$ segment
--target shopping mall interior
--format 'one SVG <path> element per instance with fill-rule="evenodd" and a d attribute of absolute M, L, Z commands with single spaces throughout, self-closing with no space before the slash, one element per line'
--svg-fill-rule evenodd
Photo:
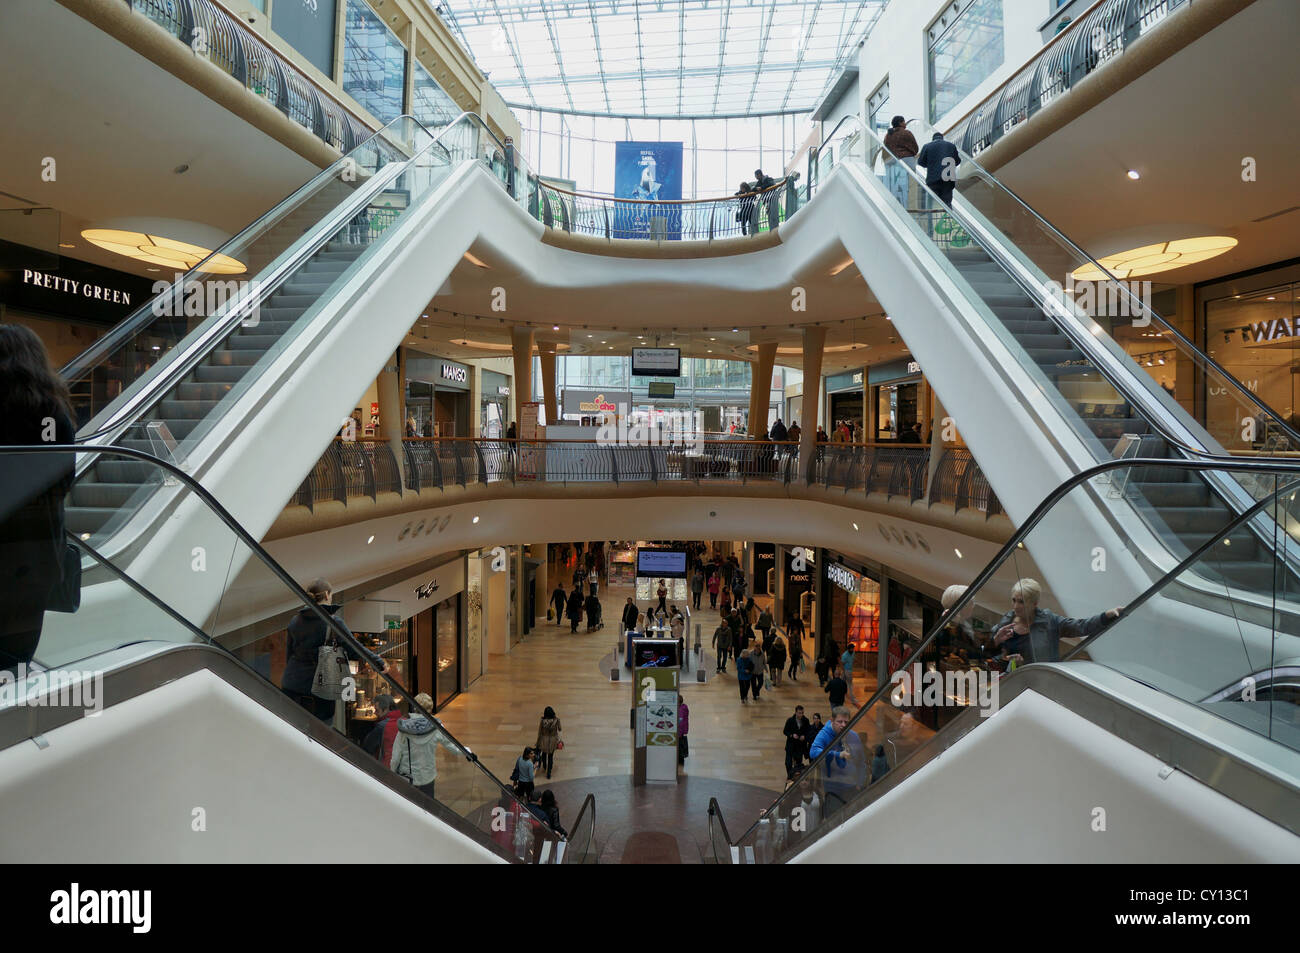
<path fill-rule="evenodd" d="M 12 862 L 324 862 L 323 822 L 364 812 L 370 833 L 353 858 L 376 862 L 574 864 L 866 863 L 883 857 L 952 862 L 1188 863 L 1300 861 L 1300 189 L 1293 165 L 1300 7 L 1292 0 L 877 0 L 548 4 L 528 0 L 8 0 L 0 10 L 0 115 L 0 369 L 0 799 L 28 821 L 0 850 Z M 199 806 L 221 836 L 197 838 L 155 823 Z M 988 817 L 996 804 L 1015 804 L 1015 838 Z"/>

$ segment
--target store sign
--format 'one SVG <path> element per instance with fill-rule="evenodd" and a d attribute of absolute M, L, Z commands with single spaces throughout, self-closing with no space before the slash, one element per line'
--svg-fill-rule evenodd
<path fill-rule="evenodd" d="M 441 368 L 441 377 L 445 380 L 461 383 L 466 383 L 468 375 L 466 367 L 458 365 L 442 363 Z"/>
<path fill-rule="evenodd" d="M 1256 344 L 1269 344 L 1281 341 L 1292 343 L 1294 339 L 1300 338 L 1300 315 L 1287 318 L 1281 318 L 1249 324 L 1242 328 L 1242 334 L 1247 343 Z"/>
<path fill-rule="evenodd" d="M 503 396 L 509 396 L 510 392 L 510 388 L 507 386 L 498 386 L 497 391 L 498 395 Z"/>
<path fill-rule="evenodd" d="M 415 592 L 417 599 L 421 599 L 432 598 L 437 592 L 439 588 L 438 580 L 436 578 L 416 588 Z"/>
<path fill-rule="evenodd" d="M 860 578 L 858 574 L 839 564 L 833 563 L 827 566 L 827 579 L 848 592 L 856 594 L 860 592 Z"/>
<path fill-rule="evenodd" d="M 624 413 L 631 405 L 632 400 L 630 391 L 601 391 L 586 389 L 570 389 L 566 388 L 563 393 L 562 406 L 562 414 L 620 413 L 620 403 Z"/>
<path fill-rule="evenodd" d="M 907 363 L 907 369 L 909 374 L 918 374 L 921 372 L 919 362 L 912 361 Z"/>
<path fill-rule="evenodd" d="M 132 301 L 130 293 L 123 290 L 89 282 L 83 282 L 49 273 L 30 269 L 23 269 L 22 283 L 69 295 L 79 296 L 88 299 L 116 304 L 131 305 Z"/>

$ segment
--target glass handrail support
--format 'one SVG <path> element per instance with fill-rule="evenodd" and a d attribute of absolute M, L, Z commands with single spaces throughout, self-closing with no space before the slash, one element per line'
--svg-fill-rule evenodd
<path fill-rule="evenodd" d="M 115 464 L 143 469 L 140 482 L 159 486 L 168 482 L 210 517 L 187 540 L 164 543 L 174 552 L 160 554 L 157 561 L 177 567 L 176 573 L 153 573 L 149 586 L 68 526 L 66 542 L 80 553 L 79 606 L 75 612 L 45 611 L 40 637 L 30 662 L 41 669 L 83 668 L 101 654 L 138 642 L 210 645 L 230 655 L 276 687 L 297 688 L 310 703 L 309 684 L 293 685 L 287 621 L 300 616 L 308 626 L 321 626 L 353 657 L 352 685 L 345 683 L 344 696 L 362 707 L 374 700 L 360 685 L 364 682 L 404 703 L 407 713 L 424 715 L 441 731 L 449 751 L 440 752 L 436 801 L 473 825 L 499 854 L 524 862 L 560 863 L 562 852 L 556 849 L 561 840 L 426 709 L 421 707 L 401 679 L 375 665 L 384 653 L 368 646 L 345 625 L 333 607 L 317 605 L 305 591 L 198 482 L 170 463 L 127 448 L 46 445 L 29 447 L 0 446 L 0 480 L 12 505 L 20 508 L 50 493 L 70 492 L 85 475 L 75 476 L 75 456 L 92 453 Z M 0 597 L 8 605 L 21 594 L 5 591 Z M 226 591 L 238 571 L 240 591 Z M 266 610 L 260 616 L 249 611 L 250 601 Z M 8 533 L 14 528 L 0 520 L 0 529 Z"/>
<path fill-rule="evenodd" d="M 952 724 L 959 713 L 996 711 L 1000 681 L 1037 662 L 1088 660 L 1196 706 L 1281 746 L 1270 751 L 1300 751 L 1300 640 L 1294 620 L 1300 617 L 1300 593 L 1286 572 L 1260 573 L 1243 582 L 1224 573 L 1235 562 L 1227 542 L 1259 511 L 1267 512 L 1280 533 L 1272 552 L 1297 548 L 1300 464 L 1149 459 L 1102 463 L 1071 478 L 1051 493 L 920 642 L 905 644 L 900 664 L 812 762 L 750 828 L 733 841 L 711 825 L 718 862 L 780 862 L 805 846 L 816 832 L 843 822 L 885 789 L 873 759 L 877 744 L 884 752 L 883 768 L 889 772 L 919 753 L 923 759 L 947 726 L 964 733 L 980 720 Z M 1112 576 L 1113 604 L 1095 607 L 1097 615 L 1081 620 L 1060 619 L 1056 638 L 1028 637 L 999 640 L 1003 625 L 1012 623 L 1010 589 L 1017 580 L 1036 577 L 1034 554 L 1060 545 L 1060 532 L 1052 513 L 1091 490 L 1139 480 L 1148 471 L 1207 469 L 1236 478 L 1249 477 L 1270 487 L 1250 509 L 1230 516 L 1193 551 L 1150 586 L 1140 587 L 1137 577 Z M 1048 610 L 1059 603 L 1045 586 L 1037 607 Z M 1118 618 L 1108 618 L 1111 609 L 1123 609 Z M 934 678 L 940 687 L 926 699 Z"/>

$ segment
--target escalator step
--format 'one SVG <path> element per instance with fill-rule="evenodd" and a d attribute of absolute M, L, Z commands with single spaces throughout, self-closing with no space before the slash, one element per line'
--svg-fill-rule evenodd
<path fill-rule="evenodd" d="M 217 404 L 217 401 L 207 400 L 185 400 L 168 397 L 158 402 L 157 413 L 160 418 L 169 420 L 178 419 L 198 420 L 208 415 Z"/>
<path fill-rule="evenodd" d="M 94 464 L 93 471 L 96 479 L 109 484 L 139 484 L 149 480 L 157 469 L 146 462 L 133 462 L 124 457 L 119 457 L 114 459 L 102 458 Z"/>
<path fill-rule="evenodd" d="M 261 356 L 262 351 L 237 351 L 224 348 L 213 351 L 208 358 L 209 366 L 218 367 L 236 366 L 249 367 L 256 363 Z"/>
<path fill-rule="evenodd" d="M 207 383 L 183 382 L 177 386 L 170 397 L 182 401 L 206 401 L 214 403 L 224 398 L 231 391 L 231 383 Z"/>
<path fill-rule="evenodd" d="M 126 483 L 93 483 L 80 480 L 73 487 L 70 493 L 67 505 L 84 508 L 108 508 L 119 509 L 126 506 L 134 495 L 140 491 L 142 482 Z"/>
<path fill-rule="evenodd" d="M 1206 506 L 1211 498 L 1209 488 L 1201 481 L 1190 481 L 1182 483 L 1161 482 L 1157 483 L 1145 482 L 1140 483 L 1139 490 L 1143 498 L 1162 509 L 1176 507 L 1199 507 Z"/>
<path fill-rule="evenodd" d="M 233 365 L 214 365 L 210 364 L 197 366 L 190 372 L 194 382 L 202 384 L 215 383 L 234 384 L 241 380 L 247 371 L 249 366 Z"/>
<path fill-rule="evenodd" d="M 65 506 L 65 525 L 67 530 L 77 535 L 94 534 L 119 512 L 118 507 L 93 507 Z"/>

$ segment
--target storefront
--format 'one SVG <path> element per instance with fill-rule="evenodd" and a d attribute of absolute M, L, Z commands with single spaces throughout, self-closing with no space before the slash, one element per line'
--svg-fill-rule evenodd
<path fill-rule="evenodd" d="M 775 576 L 776 558 L 776 548 L 774 543 L 754 543 L 751 548 L 753 561 L 752 584 L 752 595 L 774 595 L 776 582 Z"/>
<path fill-rule="evenodd" d="M 108 330 L 153 299 L 152 280 L 9 242 L 0 241 L 0 323 L 18 324 L 31 328 L 43 341 L 53 366 L 59 368 L 75 358 Z M 142 334 L 132 340 L 132 352 L 119 352 L 95 379 L 95 406 L 102 406 L 121 392 L 124 376 L 133 376 L 151 366 L 172 342 L 172 333 L 164 339 Z M 88 405 L 92 394 L 73 391 L 74 406 Z M 181 314 L 182 333 L 186 318 Z"/>
<path fill-rule="evenodd" d="M 1201 343 L 1205 351 L 1294 429 L 1300 422 L 1300 263 L 1295 263 L 1199 286 L 1196 290 L 1197 309 L 1203 320 Z M 1219 392 L 1212 386 L 1201 385 L 1204 412 L 1201 416 L 1210 432 L 1215 435 L 1240 431 L 1241 401 Z M 1176 355 L 1172 350 L 1158 355 L 1156 367 L 1172 375 Z M 1260 431 L 1256 443 L 1262 447 L 1268 435 Z"/>
<path fill-rule="evenodd" d="M 878 575 L 838 554 L 827 552 L 820 568 L 823 577 L 822 586 L 825 602 L 822 625 L 825 638 L 833 639 L 842 653 L 848 647 L 854 651 L 854 666 L 856 671 L 865 675 L 874 684 L 879 640 L 881 587 Z"/>
<path fill-rule="evenodd" d="M 781 546 L 784 579 L 781 599 L 779 624 L 784 625 L 793 615 L 798 615 L 804 624 L 805 632 L 816 633 L 815 595 L 816 581 L 816 549 L 809 547 Z M 811 655 L 814 651 L 813 645 L 809 642 L 804 649 Z M 797 556 L 794 551 L 797 547 L 800 551 Z"/>
<path fill-rule="evenodd" d="M 833 432 L 839 421 L 847 421 L 852 425 L 855 443 L 864 440 L 863 427 L 864 416 L 863 387 L 864 371 L 860 369 L 826 377 L 826 400 L 827 414 L 822 422 L 828 432 Z"/>
<path fill-rule="evenodd" d="M 927 429 L 931 415 L 929 407 L 923 407 L 923 385 L 920 365 L 909 358 L 869 368 L 868 380 L 871 396 L 873 434 L 868 438 L 873 441 L 885 441 L 898 440 L 912 432 L 917 424 L 921 424 L 922 434 Z"/>
<path fill-rule="evenodd" d="M 463 364 L 436 356 L 429 356 L 408 350 L 405 361 L 406 387 L 406 415 L 408 421 L 414 418 L 416 433 L 421 436 L 438 437 L 465 437 L 471 435 L 470 423 L 472 379 L 473 369 Z"/>
<path fill-rule="evenodd" d="M 511 405 L 510 377 L 490 370 L 480 370 L 480 405 L 479 436 L 488 439 L 497 439 L 505 436 L 508 428 Z"/>
<path fill-rule="evenodd" d="M 467 653 L 464 619 L 465 561 L 458 558 L 347 604 L 343 610 L 344 619 L 358 636 L 385 641 L 402 664 L 389 672 L 412 693 L 429 692 L 437 709 L 443 708 L 461 689 L 462 660 Z M 357 710 L 348 712 L 350 718 L 364 720 L 375 692 L 382 691 L 382 679 L 359 672 Z M 362 684 L 362 678 L 373 679 L 374 685 Z M 397 647 L 405 645 L 405 653 L 398 655 Z M 363 697 L 360 690 L 367 687 L 367 694 Z"/>

